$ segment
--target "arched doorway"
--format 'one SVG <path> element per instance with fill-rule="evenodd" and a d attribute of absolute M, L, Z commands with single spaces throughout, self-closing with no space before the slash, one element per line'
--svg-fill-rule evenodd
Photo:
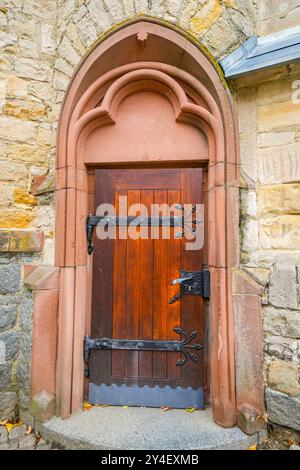
<path fill-rule="evenodd" d="M 231 277 L 233 268 L 238 266 L 238 181 L 239 171 L 236 130 L 230 96 L 217 68 L 203 51 L 177 31 L 151 21 L 140 19 L 107 36 L 88 56 L 76 73 L 68 91 L 62 112 L 58 138 L 56 205 L 56 264 L 60 268 L 59 330 L 57 370 L 57 399 L 60 416 L 66 417 L 81 406 L 84 390 L 83 337 L 90 331 L 92 294 L 92 260 L 87 254 L 85 224 L 94 196 L 93 169 L 104 165 L 157 164 L 200 164 L 207 169 L 207 187 L 208 227 L 206 237 L 208 241 L 207 260 L 211 276 L 211 294 L 209 310 L 209 353 L 211 398 L 215 420 L 223 426 L 233 426 L 236 421 L 234 348 Z M 145 126 L 134 123 L 139 132 L 130 136 L 121 152 L 119 143 L 128 130 L 126 126 L 136 111 L 146 110 L 148 117 L 159 105 L 164 112 L 164 129 L 170 135 L 179 137 L 171 152 L 162 144 L 147 146 L 142 138 Z M 157 143 L 158 133 L 153 141 Z"/>

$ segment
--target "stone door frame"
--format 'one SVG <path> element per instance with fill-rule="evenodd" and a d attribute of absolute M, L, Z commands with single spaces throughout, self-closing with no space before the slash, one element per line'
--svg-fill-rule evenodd
<path fill-rule="evenodd" d="M 238 417 L 239 423 L 246 431 L 253 432 L 254 428 L 248 429 L 247 416 L 253 417 L 256 423 L 263 412 L 262 392 L 249 391 L 250 384 L 237 379 L 239 361 L 234 355 L 238 348 L 234 341 L 239 333 L 234 326 L 234 302 L 237 297 L 249 293 L 249 288 L 237 280 L 239 276 L 239 141 L 232 100 L 227 86 L 215 62 L 193 38 L 187 38 L 185 33 L 171 25 L 167 27 L 152 19 L 139 18 L 108 34 L 89 54 L 77 70 L 67 92 L 61 115 L 57 143 L 56 194 L 56 257 L 55 264 L 60 270 L 59 283 L 58 344 L 56 370 L 56 398 L 58 414 L 64 419 L 81 407 L 84 390 L 82 339 L 89 330 L 91 303 L 91 257 L 87 256 L 84 226 L 91 192 L 87 170 L 88 165 L 95 162 L 86 161 L 82 151 L 85 139 L 96 126 L 110 124 L 114 119 L 114 109 L 118 94 L 128 87 L 136 88 L 143 79 L 155 81 L 160 86 L 168 86 L 174 93 L 173 102 L 176 118 L 200 127 L 207 137 L 209 150 L 208 167 L 208 239 L 209 265 L 211 277 L 210 324 L 210 379 L 212 404 L 215 422 L 226 427 L 235 425 Z M 106 66 L 110 51 L 126 40 L 132 46 L 143 50 L 147 37 L 159 38 L 161 44 L 155 61 L 149 60 Z M 189 103 L 184 92 L 185 87 L 201 98 L 198 104 Z M 250 372 L 256 379 L 261 373 L 255 362 Z M 107 90 L 100 107 L 95 107 L 98 101 L 103 89 Z M 164 54 L 167 50 L 167 55 L 173 52 L 172 63 L 167 63 Z M 240 413 L 247 420 L 245 425 L 239 417 Z M 234 292 L 234 285 L 238 285 L 241 289 Z M 107 68 L 103 72 L 97 75 L 101 67 Z M 255 311 L 259 316 L 259 305 Z"/>

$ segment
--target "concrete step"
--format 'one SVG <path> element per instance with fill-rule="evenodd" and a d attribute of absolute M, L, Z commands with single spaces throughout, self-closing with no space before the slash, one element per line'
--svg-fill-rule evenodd
<path fill-rule="evenodd" d="M 98 406 L 88 410 L 75 413 L 69 419 L 54 418 L 47 422 L 37 426 L 42 437 L 67 449 L 147 450 L 167 450 L 246 449 L 256 444 L 257 435 L 249 436 L 236 427 L 226 429 L 219 426 L 213 421 L 211 408 L 201 411 L 188 412 L 184 410 L 175 410 L 163 411 L 157 408 L 119 407 L 115 406 L 103 407 Z"/>

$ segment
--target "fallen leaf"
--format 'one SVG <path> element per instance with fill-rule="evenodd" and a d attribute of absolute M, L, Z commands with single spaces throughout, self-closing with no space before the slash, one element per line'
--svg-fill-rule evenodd
<path fill-rule="evenodd" d="M 172 409 L 171 407 L 165 406 L 166 407 L 161 407 L 161 410 L 165 412 L 166 411 L 168 411 Z"/>
<path fill-rule="evenodd" d="M 15 423 L 11 422 L 7 422 L 5 425 L 8 431 L 9 431 L 15 427 L 21 426 L 24 423 L 21 421 L 19 421 Z"/>
<path fill-rule="evenodd" d="M 197 410 L 196 408 L 186 408 L 185 411 L 192 413 L 193 412 Z"/>
<path fill-rule="evenodd" d="M 27 435 L 31 433 L 32 431 L 32 427 L 30 426 L 28 426 L 27 431 L 26 429 L 25 435 Z"/>
<path fill-rule="evenodd" d="M 5 426 L 8 422 L 7 418 L 6 420 L 0 421 L 0 425 L 4 426 L 4 424 Z"/>
<path fill-rule="evenodd" d="M 247 449 L 252 451 L 254 450 L 257 450 L 257 446 L 255 445 L 251 446 Z"/>
<path fill-rule="evenodd" d="M 295 442 L 295 441 L 291 439 L 287 439 L 289 440 L 286 442 L 288 442 L 288 446 L 290 446 L 296 443 Z"/>
<path fill-rule="evenodd" d="M 84 410 L 88 410 L 92 408 L 93 406 L 93 405 L 87 402 L 84 402 L 83 404 L 83 408 Z"/>

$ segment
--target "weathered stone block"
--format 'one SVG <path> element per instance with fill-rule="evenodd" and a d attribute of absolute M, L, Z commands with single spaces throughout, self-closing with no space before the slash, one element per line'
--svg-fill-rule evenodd
<path fill-rule="evenodd" d="M 43 422 L 49 419 L 55 415 L 56 410 L 55 397 L 44 390 L 33 397 L 31 405 L 31 411 L 34 416 L 38 421 Z"/>
<path fill-rule="evenodd" d="M 257 214 L 257 196 L 255 191 L 243 190 L 241 192 L 242 212 L 243 216 L 255 217 Z"/>
<path fill-rule="evenodd" d="M 53 84 L 55 89 L 61 91 L 65 92 L 67 88 L 69 83 L 69 78 L 65 75 L 55 70 Z"/>
<path fill-rule="evenodd" d="M 55 176 L 53 175 L 37 175 L 34 179 L 33 181 L 31 190 L 33 195 L 41 195 L 50 192 L 54 191 L 55 187 Z"/>
<path fill-rule="evenodd" d="M 50 84 L 46 83 L 31 81 L 30 82 L 26 81 L 28 85 L 28 94 L 33 97 L 38 99 L 51 105 L 54 97 L 54 94 L 52 86 Z"/>
<path fill-rule="evenodd" d="M 273 102 L 270 104 L 264 104 L 263 106 L 259 106 L 257 112 L 257 116 L 258 130 L 261 132 L 268 132 L 273 131 L 282 127 L 296 126 L 299 122 L 299 107 L 292 102 L 291 96 L 290 94 L 288 100 L 283 102 Z"/>
<path fill-rule="evenodd" d="M 256 129 L 256 110 L 255 95 L 252 88 L 244 88 L 239 91 L 238 102 L 239 124 L 240 133 L 245 134 L 255 133 Z"/>
<path fill-rule="evenodd" d="M 0 392 L 0 419 L 8 419 L 13 417 L 14 415 L 15 409 L 17 402 L 17 396 L 15 392 Z"/>
<path fill-rule="evenodd" d="M 280 146 L 285 145 L 291 144 L 295 142 L 295 132 L 293 131 L 289 131 L 285 132 L 270 132 L 266 133 L 258 134 L 257 141 L 258 147 L 262 148 L 267 147 L 274 147 L 280 145 Z M 272 84 L 272 88 L 274 86 L 273 82 Z"/>
<path fill-rule="evenodd" d="M 258 410 L 256 410 L 251 406 L 244 405 L 239 407 L 238 406 L 237 417 L 237 423 L 240 428 L 246 433 L 250 435 L 255 433 L 259 431 L 266 426 L 264 419 L 261 415 Z"/>
<path fill-rule="evenodd" d="M 28 426 L 30 426 L 33 428 L 34 428 L 35 422 L 34 423 L 34 418 L 31 414 L 26 411 L 21 409 L 19 412 L 19 414 L 20 420 Z"/>
<path fill-rule="evenodd" d="M 25 80 L 21 78 L 11 75 L 10 75 L 7 80 L 6 92 L 8 97 L 19 98 L 27 98 L 28 96 L 27 91 L 28 81 Z"/>
<path fill-rule="evenodd" d="M 111 23 L 107 12 L 103 7 L 103 6 L 100 0 L 91 0 L 87 6 L 87 8 L 96 26 L 98 33 L 100 33 L 104 31 L 109 29 L 111 27 Z M 75 46 L 77 47 L 77 42 L 76 40 Z"/>
<path fill-rule="evenodd" d="M 209 1 L 204 5 L 199 2 L 198 10 L 189 18 L 189 28 L 197 34 L 200 34 L 212 27 L 213 24 L 221 17 L 222 13 L 222 7 L 220 3 L 213 1 Z M 222 24 L 221 28 L 223 29 L 224 25 Z"/>
<path fill-rule="evenodd" d="M 25 121 L 12 117 L 0 116 L 0 137 L 6 140 L 13 141 L 17 141 L 31 144 L 35 142 L 36 137 L 37 133 L 37 124 L 31 121 Z M 18 129 L 18 132 L 15 130 Z"/>
<path fill-rule="evenodd" d="M 258 192 L 259 209 L 261 213 L 289 213 L 293 214 L 300 213 L 300 184 L 298 183 L 296 184 L 273 185 L 271 186 L 261 187 Z"/>
<path fill-rule="evenodd" d="M 57 2 L 54 0 L 41 1 L 39 0 L 24 0 L 24 4 L 23 9 L 28 15 L 42 20 L 48 19 L 48 21 L 55 20 L 56 15 L 57 11 Z"/>
<path fill-rule="evenodd" d="M 28 363 L 24 364 L 22 356 L 21 355 L 19 364 L 16 371 L 16 374 L 18 385 L 21 389 L 22 388 L 25 393 L 28 394 L 30 393 L 30 372 Z"/>
<path fill-rule="evenodd" d="M 1 341 L 5 344 L 6 360 L 6 361 L 10 361 L 15 359 L 17 356 L 19 352 L 20 348 L 20 333 L 17 331 L 8 331 L 10 332 L 5 332 L 0 334 L 0 341 Z"/>
<path fill-rule="evenodd" d="M 22 57 L 36 59 L 34 58 L 38 57 L 39 51 L 38 45 L 36 41 L 29 39 L 24 38 L 20 38 L 19 41 L 19 53 Z"/>
<path fill-rule="evenodd" d="M 97 32 L 93 24 L 92 20 L 90 16 L 87 11 L 87 13 L 77 24 L 78 33 L 80 38 L 82 42 L 87 49 L 89 47 L 97 40 L 98 36 Z"/>
<path fill-rule="evenodd" d="M 296 338 L 300 339 L 300 318 L 299 311 L 292 311 L 280 309 L 275 309 L 271 307 L 266 307 L 264 310 L 264 327 L 265 331 L 275 335 L 281 335 L 285 337 Z"/>
<path fill-rule="evenodd" d="M 243 226 L 242 239 L 242 250 L 245 251 L 253 251 L 257 250 L 258 246 L 258 221 L 249 219 L 244 222 Z"/>
<path fill-rule="evenodd" d="M 39 252 L 43 250 L 44 242 L 44 232 L 24 231 L 13 231 L 10 238 L 9 251 L 12 252 Z"/>
<path fill-rule="evenodd" d="M 299 182 L 300 178 L 300 166 L 298 165 L 300 152 L 300 143 L 295 143 L 289 145 L 258 149 L 257 151 L 258 171 L 258 178 L 261 183 L 266 184 L 282 183 L 295 182 Z M 294 109 L 298 106 L 293 105 Z M 299 116 L 299 110 L 297 112 Z"/>
<path fill-rule="evenodd" d="M 6 231 L 0 230 L 0 251 L 3 252 L 7 252 L 9 251 L 9 247 L 10 233 Z M 1 319 L 0 321 L 1 323 Z"/>
<path fill-rule="evenodd" d="M 18 160 L 31 163 L 38 164 L 43 164 L 45 161 L 47 153 L 45 149 L 35 146 L 24 144 L 14 144 L 16 143 L 7 145 L 7 154 L 9 159 Z M 24 178 L 24 170 L 22 175 Z M 13 162 L 9 163 L 10 166 Z"/>
<path fill-rule="evenodd" d="M 17 439 L 13 439 L 4 444 L 0 444 L 0 450 L 17 450 L 19 446 L 19 441 Z"/>
<path fill-rule="evenodd" d="M 262 248 L 268 250 L 275 250 L 279 249 L 283 250 L 300 249 L 300 218 L 299 214 L 295 215 L 290 214 L 286 215 L 268 216 L 268 218 L 264 218 L 260 223 L 260 227 L 259 236 Z"/>
<path fill-rule="evenodd" d="M 73 67 L 62 58 L 58 58 L 55 63 L 55 69 L 60 72 L 64 74 L 65 76 L 72 77 L 74 71 Z"/>
<path fill-rule="evenodd" d="M 263 292 L 264 288 L 259 284 L 242 269 L 234 270 L 232 283 L 233 289 L 233 293 L 236 294 L 254 295 L 261 296 Z"/>
<path fill-rule="evenodd" d="M 27 171 L 25 165 L 17 162 L 13 162 L 5 160 L 1 161 L 0 162 L 0 180 L 3 181 L 7 182 L 16 181 L 24 181 L 27 177 Z"/>
<path fill-rule="evenodd" d="M 263 286 L 265 286 L 268 284 L 269 280 L 269 271 L 268 269 L 258 268 L 250 268 L 250 267 L 244 270 L 250 274 L 250 276 L 254 278 L 256 282 L 257 282 Z"/>
<path fill-rule="evenodd" d="M 71 42 L 67 36 L 64 36 L 60 45 L 58 48 L 58 51 L 64 59 L 70 63 L 75 67 L 77 66 L 81 59 L 79 55 L 74 48 Z"/>
<path fill-rule="evenodd" d="M 86 51 L 86 50 L 81 41 L 79 37 L 78 32 L 76 27 L 73 22 L 72 24 L 71 22 L 67 25 L 66 29 L 66 33 L 69 40 L 72 45 L 75 49 L 75 52 L 80 54 L 83 57 Z M 96 23 L 96 19 L 95 17 L 95 21 Z"/>
<path fill-rule="evenodd" d="M 26 190 L 21 188 L 18 188 L 14 190 L 14 199 L 15 203 L 20 204 L 22 204 L 32 206 L 36 206 L 37 204 L 37 199 Z"/>
<path fill-rule="evenodd" d="M 38 134 L 38 138 L 37 141 L 38 145 L 42 146 L 43 147 L 50 147 L 55 145 L 56 134 L 55 131 L 52 130 L 48 128 L 40 126 Z"/>
<path fill-rule="evenodd" d="M 8 306 L 0 306 L 0 329 L 3 329 L 12 328 L 15 324 L 17 316 L 17 311 L 16 306 L 10 305 Z"/>
<path fill-rule="evenodd" d="M 17 37 L 14 35 L 8 34 L 2 31 L 0 31 L 0 47 L 3 48 L 7 47 L 8 46 L 13 46 L 17 41 Z"/>
<path fill-rule="evenodd" d="M 32 328 L 33 303 L 32 295 L 29 291 L 25 291 L 20 306 L 20 313 L 19 311 L 20 319 L 19 318 L 20 327 L 26 332 L 31 334 Z"/>
<path fill-rule="evenodd" d="M 275 360 L 271 362 L 269 367 L 268 380 L 271 388 L 292 396 L 297 396 L 300 390 L 299 379 L 299 373 L 297 364 L 289 362 L 279 360 Z"/>
<path fill-rule="evenodd" d="M 5 426 L 0 425 L 0 444 L 3 444 L 7 442 L 8 440 L 8 432 Z"/>
<path fill-rule="evenodd" d="M 298 357 L 298 342 L 296 339 L 281 337 L 283 336 L 278 336 L 267 334 L 265 336 L 265 342 L 264 349 L 269 355 L 274 356 L 280 359 L 290 361 L 294 360 L 296 361 Z"/>
<path fill-rule="evenodd" d="M 298 304 L 297 297 L 297 292 L 296 269 L 295 265 L 291 264 L 288 259 L 284 262 L 282 261 L 277 263 L 271 270 L 270 274 L 270 278 L 269 299 L 271 304 L 278 307 L 289 308 L 297 308 Z"/>
<path fill-rule="evenodd" d="M 40 60 L 22 57 L 18 57 L 18 61 L 16 61 L 15 72 L 19 77 L 31 79 L 39 81 L 51 81 L 53 73 L 52 69 L 47 63 Z"/>
<path fill-rule="evenodd" d="M 28 120 L 38 120 L 43 117 L 47 115 L 47 107 L 42 103 L 36 101 L 26 100 L 28 101 L 12 99 L 11 100 L 7 99 L 3 108 L 3 113 L 8 116 L 12 116 L 21 119 Z"/>
<path fill-rule="evenodd" d="M 299 418 L 300 414 L 300 399 L 282 393 L 268 388 L 266 390 L 266 394 L 267 412 L 269 421 L 297 430 L 300 430 L 300 422 Z"/>
<path fill-rule="evenodd" d="M 123 9 L 122 0 L 105 0 L 105 2 L 104 2 L 106 5 L 111 14 L 112 18 L 114 18 L 114 21 L 117 23 L 123 20 L 124 18 L 124 14 Z"/>
<path fill-rule="evenodd" d="M 0 390 L 7 390 L 12 384 L 12 363 L 7 362 L 7 360 L 3 365 L 2 362 L 1 364 L 2 360 L 1 358 L 0 366 Z M 3 343 L 4 344 L 0 343 L 2 344 L 1 348 L 4 346 L 5 349 L 5 344 Z M 4 349 L 4 353 L 5 355 L 5 351 Z M 2 352 L 1 355 L 2 357 Z"/>
<path fill-rule="evenodd" d="M 0 228 L 27 228 L 30 224 L 33 218 L 33 214 L 24 211 L 13 209 L 5 209 L 0 211 Z"/>
<path fill-rule="evenodd" d="M 256 150 L 256 136 L 254 132 L 248 134 L 241 134 L 240 138 L 241 156 L 241 174 L 245 177 L 247 182 L 255 182 L 257 179 L 257 173 Z"/>
<path fill-rule="evenodd" d="M 273 1 L 265 2 L 267 1 L 261 3 L 262 18 L 260 20 L 260 31 L 263 35 L 272 33 L 280 31 L 284 29 L 291 28 L 299 25 L 300 19 L 300 10 L 298 0 L 290 0 L 287 2 L 280 2 L 278 3 Z"/>
<path fill-rule="evenodd" d="M 20 350 L 22 359 L 25 363 L 29 363 L 31 359 L 31 354 L 32 340 L 32 336 L 33 335 L 24 333 L 22 336 L 21 344 L 21 348 Z"/>
<path fill-rule="evenodd" d="M 41 29 L 41 51 L 46 54 L 52 55 L 55 51 L 56 43 L 54 35 L 54 28 L 52 25 L 46 24 L 42 24 Z"/>
<path fill-rule="evenodd" d="M 27 430 L 27 426 L 25 424 L 14 427 L 10 430 L 9 435 L 9 440 L 16 439 L 20 440 L 22 438 L 25 436 Z"/>
<path fill-rule="evenodd" d="M 26 435 L 22 438 L 21 439 L 19 443 L 19 448 L 22 449 L 33 449 L 36 444 L 36 438 L 34 434 L 33 433 L 29 433 L 31 434 Z"/>
<path fill-rule="evenodd" d="M 41 438 L 37 444 L 36 449 L 37 450 L 51 450 L 52 446 L 53 445 L 49 443 L 42 439 Z"/>
<path fill-rule="evenodd" d="M 226 52 L 236 44 L 237 44 L 238 40 L 236 32 L 234 30 L 235 26 L 221 17 L 216 23 L 214 23 L 208 31 L 202 38 L 203 43 L 214 56 L 215 58 L 220 59 L 225 56 Z"/>
<path fill-rule="evenodd" d="M 26 393 L 21 389 L 19 391 L 19 405 L 22 411 L 23 410 L 28 410 L 30 406 L 30 400 L 28 394 Z M 26 423 L 27 424 L 32 424 L 28 423 L 27 422 L 26 420 L 22 420 L 21 416 L 20 419 Z"/>
<path fill-rule="evenodd" d="M 12 264 L 5 266 L 0 266 L 0 293 L 2 294 L 13 293 L 18 291 L 20 287 L 21 274 L 20 271 L 20 266 L 15 264 Z"/>
<path fill-rule="evenodd" d="M 0 252 L 38 252 L 43 250 L 44 242 L 44 236 L 43 232 L 26 231 L 18 230 L 0 230 Z M 0 322 L 1 325 L 1 319 Z"/>

